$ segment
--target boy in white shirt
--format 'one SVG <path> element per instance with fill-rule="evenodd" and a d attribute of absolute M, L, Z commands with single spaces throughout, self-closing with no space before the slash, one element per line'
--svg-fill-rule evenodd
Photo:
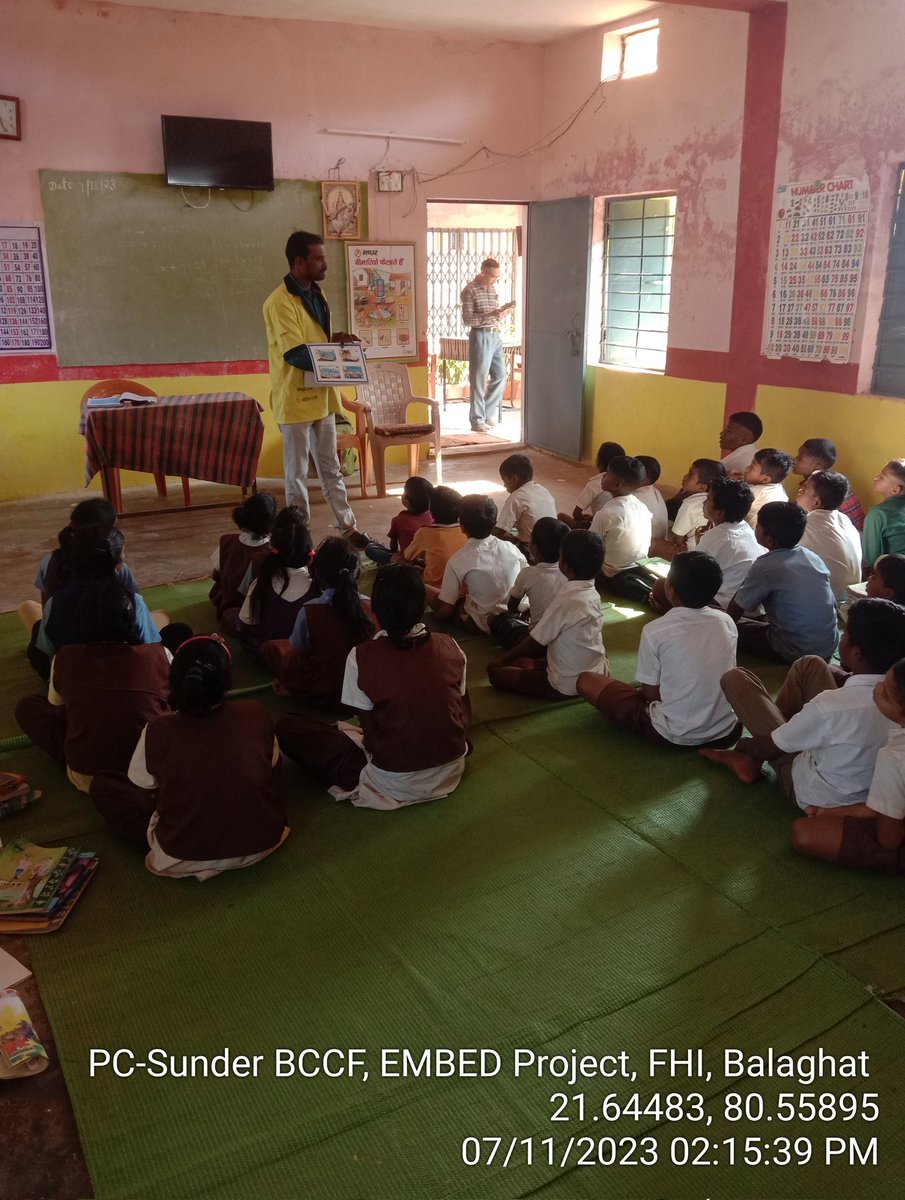
<path fill-rule="evenodd" d="M 721 685 L 736 714 L 752 736 L 741 739 L 733 750 L 701 750 L 701 755 L 730 769 L 744 783 L 755 783 L 760 777 L 762 764 L 769 760 L 777 771 L 785 791 L 805 812 L 815 808 L 833 808 L 866 801 L 878 752 L 886 743 L 893 724 L 873 705 L 873 692 L 891 666 L 905 655 L 905 610 L 889 601 L 868 598 L 853 605 L 840 647 L 841 666 L 851 673 L 840 688 L 828 664 L 813 655 L 795 661 L 774 703 L 757 675 L 737 667 L 722 678 Z"/>
<path fill-rule="evenodd" d="M 895 725 L 886 745 L 878 751 L 874 772 L 866 802 L 829 809 L 816 808 L 792 824 L 791 847 L 802 854 L 825 861 L 897 874 L 905 874 L 905 658 L 890 667 L 883 681 L 873 689 L 873 700 L 880 713 Z"/>
<path fill-rule="evenodd" d="M 651 510 L 652 522 L 652 539 L 665 538 L 668 531 L 668 517 L 666 503 L 659 489 L 655 486 L 661 474 L 661 467 L 659 461 L 651 456 L 643 455 L 637 455 L 637 459 L 645 467 L 646 483 L 634 494 Z"/>
<path fill-rule="evenodd" d="M 849 493 L 849 481 L 840 473 L 820 470 L 806 477 L 798 491 L 797 502 L 808 514 L 805 532 L 799 544 L 815 553 L 825 564 L 829 571 L 833 593 L 838 603 L 845 601 L 848 588 L 861 581 L 862 553 L 861 538 L 851 520 L 839 510 Z"/>
<path fill-rule="evenodd" d="M 767 503 L 788 501 L 789 497 L 783 485 L 792 468 L 792 457 L 771 447 L 756 452 L 751 463 L 743 473 L 743 479 L 751 487 L 754 497 L 747 519 L 753 530 L 756 525 L 758 512 Z"/>
<path fill-rule="evenodd" d="M 514 544 L 493 536 L 492 532 L 497 523 L 497 506 L 490 496 L 473 494 L 462 498 L 459 522 L 468 539 L 464 547 L 454 553 L 447 562 L 438 596 L 429 603 L 440 621 L 459 621 L 480 632 L 489 633 L 489 621 L 496 615 L 505 612 L 512 587 L 526 560 Z"/>
<path fill-rule="evenodd" d="M 744 411 L 730 415 L 719 437 L 720 448 L 723 453 L 722 462 L 727 474 L 739 478 L 752 461 L 757 449 L 756 443 L 763 433 L 763 426 L 759 417 L 753 412 Z"/>
<path fill-rule="evenodd" d="M 557 517 L 571 528 L 588 528 L 594 514 L 612 498 L 611 494 L 603 489 L 603 480 L 610 462 L 614 457 L 626 454 L 623 447 L 616 442 L 606 441 L 601 444 L 596 454 L 596 468 L 598 473 L 591 478 L 583 489 L 571 514 L 559 513 Z"/>
<path fill-rule="evenodd" d="M 703 510 L 708 490 L 714 481 L 724 478 L 726 473 L 722 463 L 716 460 L 703 458 L 694 460 L 682 480 L 681 489 L 684 498 L 674 519 L 671 539 L 654 539 L 650 549 L 650 555 L 672 560 L 678 553 L 696 548 L 698 533 L 707 523 Z"/>
<path fill-rule="evenodd" d="M 513 453 L 500 464 L 499 472 L 504 486 L 509 495 L 499 512 L 495 536 L 503 540 L 515 542 L 523 553 L 527 553 L 534 525 L 542 517 L 556 517 L 556 503 L 551 493 L 533 480 L 533 465 L 527 456 Z"/>
<path fill-rule="evenodd" d="M 646 474 L 643 465 L 635 458 L 625 455 L 612 458 L 604 479 L 605 488 L 614 496 L 592 519 L 591 530 L 604 541 L 605 555 L 599 584 L 602 589 L 646 604 L 653 585 L 653 578 L 638 565 L 638 559 L 648 554 L 651 541 L 652 519 L 650 509 L 633 494 L 644 484 Z"/>
<path fill-rule="evenodd" d="M 594 581 L 603 564 L 604 548 L 600 538 L 591 531 L 573 530 L 564 539 L 561 547 L 560 568 L 567 582 L 554 598 L 541 620 L 531 628 L 530 633 L 499 660 L 488 665 L 488 676 L 492 686 L 499 689 L 551 700 L 571 699 L 577 696 L 577 680 L 583 671 L 608 674 L 609 667 L 602 638 L 602 612 Z"/>
<path fill-rule="evenodd" d="M 608 717 L 659 745 L 688 746 L 728 746 L 737 741 L 741 728 L 719 685 L 720 677 L 735 666 L 737 634 L 729 615 L 709 606 L 723 579 L 717 562 L 708 555 L 693 550 L 674 559 L 665 583 L 671 610 L 642 629 L 636 671 L 639 688 L 601 675 L 583 673 L 578 680 L 578 693 Z"/>
<path fill-rule="evenodd" d="M 490 622 L 490 633 L 508 649 L 528 635 L 530 626 L 537 624 L 552 601 L 566 583 L 566 579 L 559 567 L 561 544 L 570 530 L 566 524 L 554 518 L 543 517 L 535 524 L 529 548 L 533 564 L 523 567 L 515 582 L 508 603 L 508 612 L 494 617 Z"/>
<path fill-rule="evenodd" d="M 722 571 L 722 584 L 714 599 L 716 604 L 725 609 L 743 583 L 754 560 L 766 554 L 766 548 L 758 543 L 754 531 L 746 520 L 753 498 L 751 488 L 741 480 L 723 479 L 713 483 L 705 501 L 704 516 L 712 525 L 699 539 L 697 548 L 716 559 Z"/>

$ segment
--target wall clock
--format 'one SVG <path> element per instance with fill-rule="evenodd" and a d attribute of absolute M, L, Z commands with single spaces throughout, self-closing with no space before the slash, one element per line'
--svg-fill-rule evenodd
<path fill-rule="evenodd" d="M 347 240 L 357 240 L 360 236 L 360 191 L 358 182 L 350 181 L 331 181 L 321 182 L 324 229 L 324 236 L 329 239 Z"/>
<path fill-rule="evenodd" d="M 0 137 L 15 140 L 21 140 L 20 103 L 18 97 L 0 96 Z"/>

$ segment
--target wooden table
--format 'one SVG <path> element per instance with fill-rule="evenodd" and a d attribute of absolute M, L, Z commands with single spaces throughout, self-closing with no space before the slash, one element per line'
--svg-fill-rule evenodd
<path fill-rule="evenodd" d="M 105 496 L 122 514 L 122 497 L 119 472 L 124 469 L 235 485 L 243 489 L 254 488 L 258 461 L 263 440 L 262 408 L 252 396 L 239 392 L 160 396 L 149 405 L 114 405 L 82 409 L 80 428 L 86 443 L 86 484 L 100 471 Z M 192 505 L 187 482 L 183 483 L 185 507 Z"/>

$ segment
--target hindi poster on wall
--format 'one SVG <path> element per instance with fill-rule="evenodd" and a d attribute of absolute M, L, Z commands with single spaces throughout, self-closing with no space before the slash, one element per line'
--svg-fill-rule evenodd
<path fill-rule="evenodd" d="M 0 225 L 0 354 L 15 354 L 53 351 L 53 334 L 41 231 L 41 227 L 33 224 Z"/>
<path fill-rule="evenodd" d="M 350 313 L 350 330 L 360 338 L 367 356 L 371 360 L 386 358 L 415 359 L 418 354 L 415 320 L 415 243 L 394 244 L 357 242 L 347 244 L 348 286 Z"/>
<path fill-rule="evenodd" d="M 856 309 L 865 247 L 870 197 L 868 180 L 849 177 L 781 185 L 777 190 L 774 212 L 772 258 L 763 353 L 772 358 L 787 356 L 804 360 L 847 363 L 851 356 Z"/>

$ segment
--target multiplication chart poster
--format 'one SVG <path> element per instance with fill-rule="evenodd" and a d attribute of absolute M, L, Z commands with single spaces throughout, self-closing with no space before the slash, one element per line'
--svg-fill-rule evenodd
<path fill-rule="evenodd" d="M 0 353 L 24 353 L 53 350 L 52 329 L 40 227 L 33 225 L 0 225 Z"/>
<path fill-rule="evenodd" d="M 774 214 L 772 267 L 769 282 L 768 307 L 763 351 L 766 356 L 844 362 L 850 359 L 857 301 L 865 247 L 869 205 L 869 185 L 867 179 L 841 178 L 780 185 L 777 192 Z"/>

